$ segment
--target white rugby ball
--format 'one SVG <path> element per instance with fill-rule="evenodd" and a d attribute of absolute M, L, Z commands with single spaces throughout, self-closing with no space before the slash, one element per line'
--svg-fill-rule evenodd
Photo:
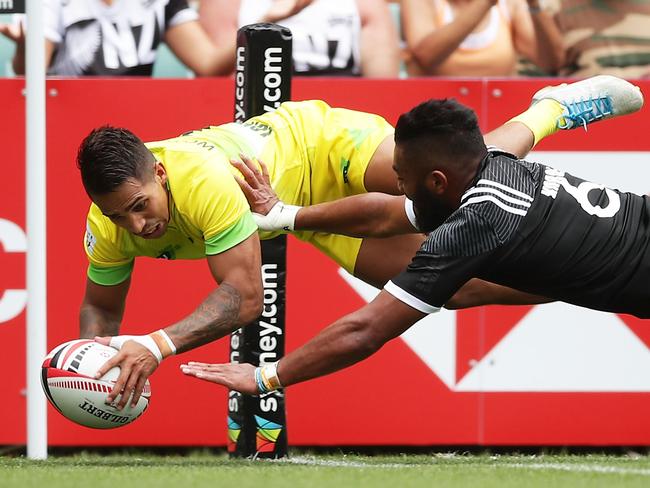
<path fill-rule="evenodd" d="M 135 407 L 131 407 L 129 402 L 121 411 L 114 407 L 105 403 L 107 397 L 119 375 L 119 367 L 114 367 L 99 379 L 93 378 L 97 371 L 107 360 L 117 354 L 117 350 L 88 339 L 81 339 L 67 342 L 56 347 L 46 356 L 42 366 L 41 383 L 46 396 L 51 404 L 67 418 L 81 425 L 93 428 L 106 429 L 124 426 L 136 420 L 146 409 L 149 403 L 151 392 L 148 379 L 143 392 Z"/>

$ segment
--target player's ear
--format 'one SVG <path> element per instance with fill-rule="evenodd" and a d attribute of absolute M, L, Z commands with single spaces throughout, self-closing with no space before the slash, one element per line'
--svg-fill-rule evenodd
<path fill-rule="evenodd" d="M 446 176 L 441 170 L 435 170 L 428 173 L 425 178 L 425 186 L 429 192 L 435 195 L 439 195 L 443 194 L 446 190 L 448 186 L 448 181 Z"/>
<path fill-rule="evenodd" d="M 163 186 L 166 185 L 167 181 L 167 176 L 166 171 L 164 167 L 160 162 L 156 161 L 154 167 L 155 175 L 160 181 Z"/>

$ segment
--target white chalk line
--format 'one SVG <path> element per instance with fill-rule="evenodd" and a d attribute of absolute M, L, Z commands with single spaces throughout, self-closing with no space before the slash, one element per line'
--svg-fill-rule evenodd
<path fill-rule="evenodd" d="M 335 460 L 325 459 L 319 459 L 311 457 L 299 456 L 295 456 L 293 457 L 280 459 L 273 462 L 303 465 L 331 467 L 360 468 L 375 468 L 373 467 L 395 469 L 393 468 L 416 467 L 428 466 L 426 464 L 412 464 L 386 463 L 369 463 L 354 461 Z"/>
<path fill-rule="evenodd" d="M 497 463 L 493 464 L 467 464 L 468 467 L 487 467 L 495 469 L 501 468 L 560 471 L 586 473 L 613 474 L 622 474 L 650 476 L 650 468 L 639 468 L 610 466 L 595 464 L 529 463 Z M 273 462 L 299 465 L 329 467 L 337 467 L 363 469 L 373 468 L 394 469 L 409 469 L 436 466 L 436 463 L 371 463 L 359 461 L 332 460 L 301 456 L 297 456 L 289 458 L 285 458 Z M 463 466 L 462 463 L 456 466 Z"/>
<path fill-rule="evenodd" d="M 547 470 L 555 470 L 571 472 L 601 473 L 620 474 L 628 474 L 650 476 L 650 469 L 644 468 L 634 468 L 611 466 L 584 464 L 539 463 L 528 464 L 524 463 L 506 463 L 504 464 L 496 464 L 495 467 L 505 466 L 506 467 L 520 469 Z"/>

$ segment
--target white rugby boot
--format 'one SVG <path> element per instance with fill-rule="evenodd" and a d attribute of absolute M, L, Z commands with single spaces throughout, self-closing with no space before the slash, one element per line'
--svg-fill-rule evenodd
<path fill-rule="evenodd" d="M 640 88 L 625 80 L 611 75 L 600 75 L 571 83 L 545 87 L 533 95 L 532 105 L 544 99 L 553 99 L 562 105 L 564 113 L 557 118 L 557 128 L 566 130 L 581 127 L 586 128 L 588 124 L 614 117 L 634 113 L 642 108 L 644 101 Z"/>

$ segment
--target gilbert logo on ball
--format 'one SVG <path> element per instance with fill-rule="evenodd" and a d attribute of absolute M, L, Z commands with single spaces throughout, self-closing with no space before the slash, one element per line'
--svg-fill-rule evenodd
<path fill-rule="evenodd" d="M 147 381 L 143 393 L 135 407 L 131 407 L 129 402 L 122 411 L 104 402 L 119 375 L 119 368 L 114 367 L 98 380 L 94 378 L 95 373 L 106 361 L 118 353 L 115 349 L 90 340 L 83 339 L 70 341 L 56 347 L 48 354 L 43 362 L 41 380 L 44 391 L 50 403 L 67 418 L 81 425 L 93 428 L 108 429 L 122 426 L 131 423 L 145 411 L 149 403 L 151 393 L 149 381 Z"/>

